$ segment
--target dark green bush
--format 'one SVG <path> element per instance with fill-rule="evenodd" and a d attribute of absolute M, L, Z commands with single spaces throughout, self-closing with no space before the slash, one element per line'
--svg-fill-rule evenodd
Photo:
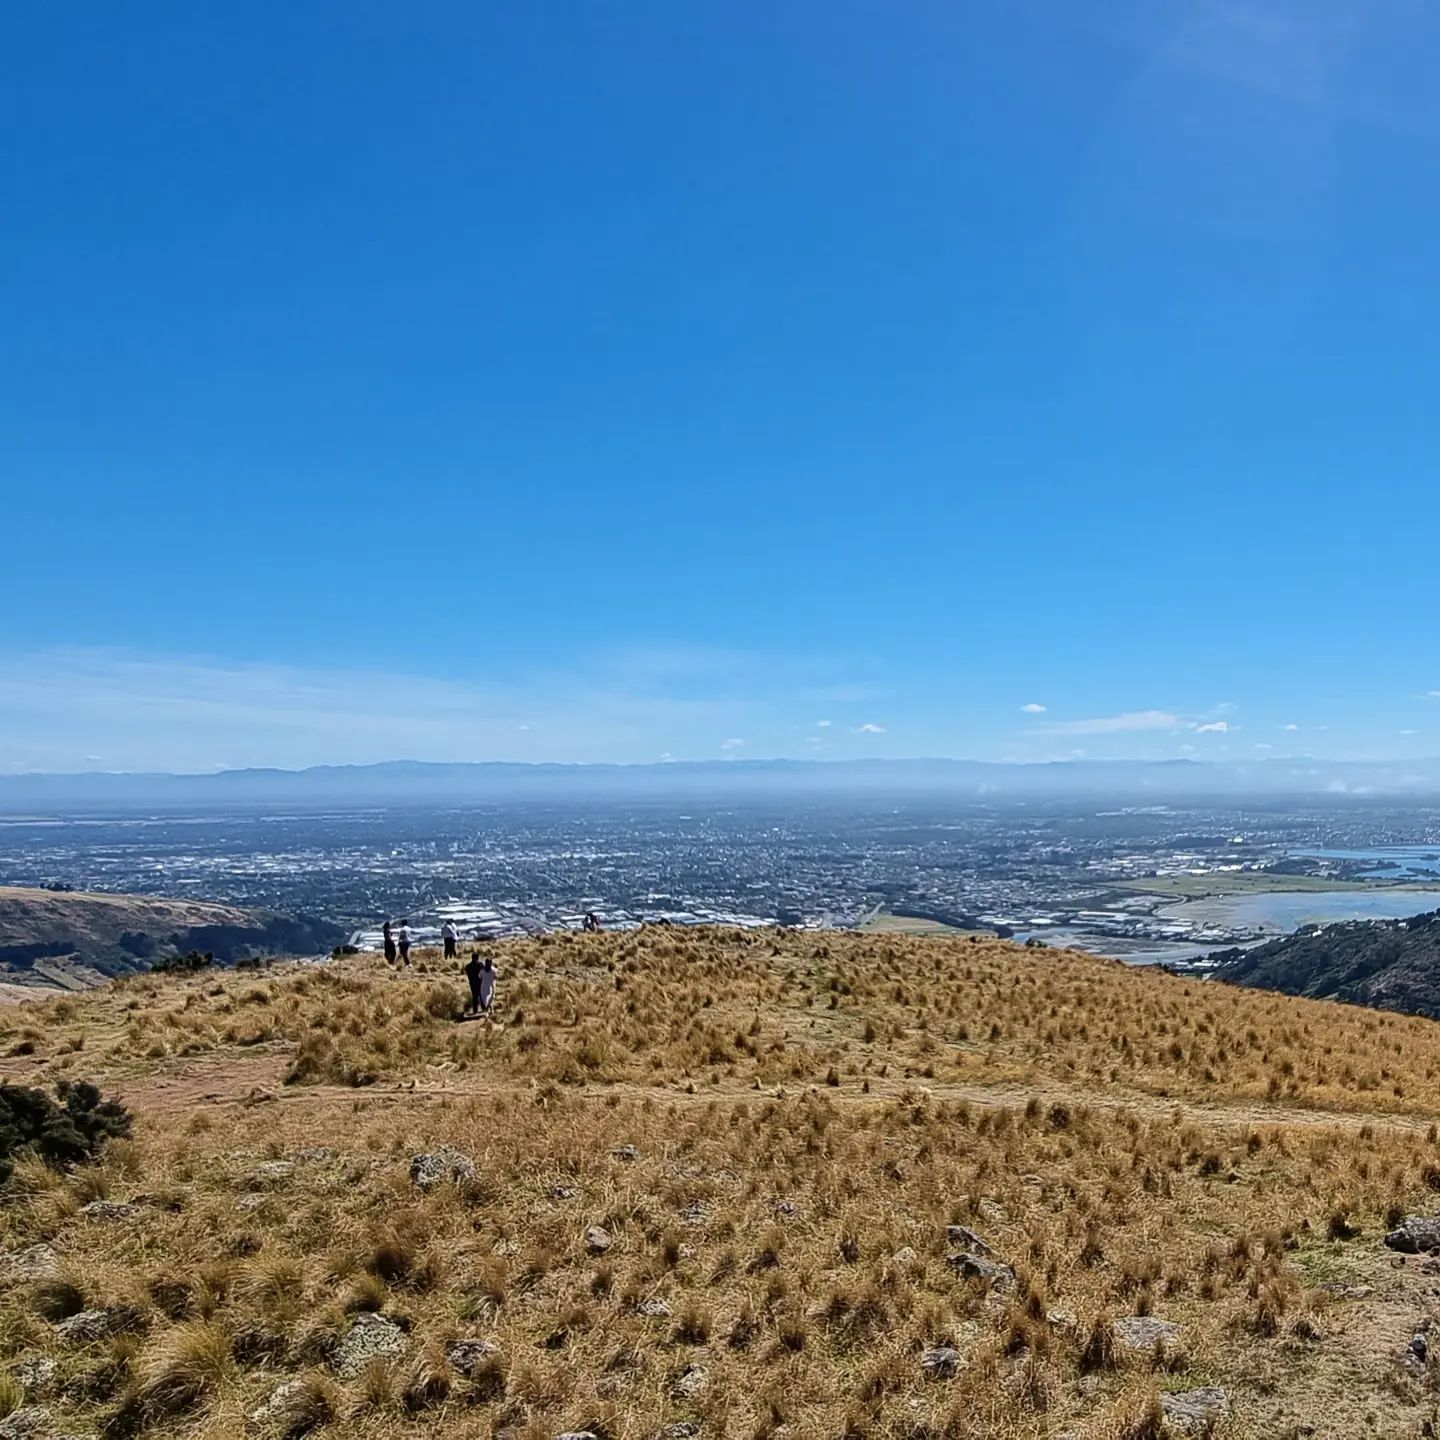
<path fill-rule="evenodd" d="M 214 966 L 214 952 L 202 952 L 192 949 L 183 956 L 175 955 L 162 958 L 153 962 L 151 968 L 153 972 L 168 973 L 192 973 Z"/>
<path fill-rule="evenodd" d="M 132 1117 L 118 1100 L 103 1098 L 98 1088 L 91 1083 L 60 1080 L 57 1089 L 58 1103 L 42 1090 L 0 1083 L 0 1183 L 9 1178 L 16 1158 L 31 1153 L 58 1169 L 95 1158 L 107 1139 L 129 1135 Z"/>

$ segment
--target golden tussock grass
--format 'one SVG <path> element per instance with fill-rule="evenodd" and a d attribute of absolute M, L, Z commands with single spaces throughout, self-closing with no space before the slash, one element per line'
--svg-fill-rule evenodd
<path fill-rule="evenodd" d="M 1440 1181 L 1440 1148 L 1427 1120 L 1440 1095 L 1440 1026 L 1138 972 L 1089 958 L 980 941 L 660 930 L 635 935 L 555 936 L 501 946 L 498 1021 L 459 1023 L 460 978 L 427 953 L 408 976 L 365 956 L 330 966 L 138 980 L 3 1017 L 34 1049 L 6 1069 L 33 1081 L 83 1073 L 125 1087 L 138 1114 L 135 1136 L 69 1176 L 23 1164 L 0 1212 L 0 1260 L 49 1244 L 59 1269 L 0 1291 L 0 1375 L 49 1357 L 58 1371 L 40 1390 L 68 1430 L 117 1435 L 497 1435 L 547 1440 L 566 1431 L 649 1440 L 671 1425 L 718 1437 L 1158 1436 L 1158 1394 L 1214 1382 L 1233 1389 L 1232 1434 L 1262 1434 L 1297 1378 L 1318 1380 L 1347 1322 L 1325 1279 L 1348 1276 L 1390 1220 L 1428 1202 Z M 1420 1416 L 1430 1401 L 1424 1378 L 1396 1372 L 1376 1414 Z M 412 1180 L 411 1158 L 448 1146 L 475 1164 L 424 1190 Z M 1140 1315 L 1178 1323 L 1178 1339 L 1129 1350 L 1115 1321 Z M 94 1198 L 140 1206 L 131 1219 L 86 1216 Z M 368 1361 L 345 1358 L 368 1326 L 386 1341 Z M 103 1334 L 67 1340 L 64 1325 L 93 1311 Z M 932 1346 L 957 1352 L 953 1374 L 921 1365 Z M 998 1284 L 957 1255 L 1003 1266 Z"/>

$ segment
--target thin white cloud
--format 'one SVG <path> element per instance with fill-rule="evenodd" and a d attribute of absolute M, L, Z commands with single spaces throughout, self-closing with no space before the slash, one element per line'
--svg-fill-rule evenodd
<path fill-rule="evenodd" d="M 1422 698 L 1433 699 L 1440 699 L 1440 689 L 1432 689 L 1425 692 Z"/>
<path fill-rule="evenodd" d="M 732 751 L 744 747 L 747 742 L 742 738 L 728 738 L 721 741 L 720 748 L 725 751 Z"/>
<path fill-rule="evenodd" d="M 1234 726 L 1223 720 L 1219 720 L 1208 723 L 1197 724 L 1192 727 L 1197 733 L 1213 733 L 1226 734 L 1236 730 L 1240 727 Z"/>
<path fill-rule="evenodd" d="M 213 769 L 218 757 L 229 766 L 359 764 L 395 759 L 452 760 L 644 761 L 665 750 L 679 754 L 710 749 L 710 735 L 745 735 L 748 726 L 773 725 L 779 713 L 793 713 L 795 699 L 740 682 L 727 692 L 676 695 L 651 684 L 621 685 L 605 664 L 588 671 L 540 672 L 494 682 L 393 671 L 308 667 L 77 647 L 0 652 L 0 771 L 74 771 L 85 756 L 103 755 L 105 768 L 120 771 L 195 771 Z"/>
<path fill-rule="evenodd" d="M 1124 713 L 1119 715 L 1075 720 L 1047 722 L 1037 728 L 1042 734 L 1107 734 L 1167 730 L 1172 730 L 1182 727 L 1181 717 L 1172 712 L 1154 709 Z"/>
<path fill-rule="evenodd" d="M 857 733 L 866 734 L 880 734 L 885 733 L 886 727 L 872 722 L 868 722 L 858 726 Z"/>
<path fill-rule="evenodd" d="M 1214 708 L 1216 714 L 1227 714 L 1232 713 L 1239 708 L 1234 702 L 1228 701 L 1217 702 Z"/>
<path fill-rule="evenodd" d="M 1293 723 L 1287 723 L 1280 727 L 1284 732 L 1295 733 L 1300 730 L 1300 725 Z"/>
<path fill-rule="evenodd" d="M 832 721 L 825 719 L 816 722 L 818 728 L 828 728 L 832 726 Z"/>
<path fill-rule="evenodd" d="M 1032 702 L 1020 706 L 1022 713 L 1031 714 L 1041 714 L 1046 712 L 1047 706 L 1037 702 Z"/>
<path fill-rule="evenodd" d="M 1272 745 L 1266 742 L 1256 742 L 1254 746 L 1255 749 L 1261 751 L 1268 751 L 1274 748 Z"/>
<path fill-rule="evenodd" d="M 1411 728 L 1401 729 L 1398 733 L 1402 736 L 1413 736 L 1419 733 L 1418 730 Z"/>

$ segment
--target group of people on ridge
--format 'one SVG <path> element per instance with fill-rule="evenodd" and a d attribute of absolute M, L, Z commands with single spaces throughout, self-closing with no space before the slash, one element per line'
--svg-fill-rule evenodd
<path fill-rule="evenodd" d="M 493 1007 L 497 974 L 492 956 L 487 954 L 482 962 L 479 950 L 473 950 L 468 961 L 462 968 L 470 987 L 470 1001 L 464 1013 L 489 1016 Z M 411 939 L 407 920 L 401 920 L 398 931 L 392 929 L 392 923 L 388 919 L 382 924 L 383 947 L 387 964 L 409 967 Z M 456 960 L 458 953 L 459 932 L 453 921 L 447 919 L 441 928 L 445 959 Z"/>

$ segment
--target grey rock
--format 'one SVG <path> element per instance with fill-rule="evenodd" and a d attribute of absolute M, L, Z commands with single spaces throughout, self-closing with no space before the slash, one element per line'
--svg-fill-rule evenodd
<path fill-rule="evenodd" d="M 260 1164 L 246 1176 L 244 1182 L 246 1188 L 254 1190 L 272 1189 L 285 1185 L 293 1176 L 296 1168 L 293 1161 L 275 1160 Z"/>
<path fill-rule="evenodd" d="M 623 1144 L 614 1148 L 611 1153 L 614 1159 L 626 1162 L 634 1162 L 639 1160 L 640 1153 L 637 1147 L 632 1144 Z"/>
<path fill-rule="evenodd" d="M 1429 1358 L 1429 1343 L 1425 1334 L 1417 1332 L 1411 1339 L 1407 1347 L 1406 1357 L 1407 1361 L 1417 1367 L 1423 1368 Z"/>
<path fill-rule="evenodd" d="M 988 1197 L 984 1197 L 978 1202 L 976 1208 L 984 1219 L 993 1224 L 1002 1223 L 1008 1219 L 1008 1212 L 1003 1205 Z"/>
<path fill-rule="evenodd" d="M 31 1406 L 13 1410 L 0 1421 L 0 1440 L 27 1440 L 44 1435 L 51 1430 L 51 1412 L 43 1407 Z"/>
<path fill-rule="evenodd" d="M 38 1357 L 19 1363 L 14 1370 L 14 1376 L 24 1388 L 27 1393 L 41 1393 L 51 1388 L 58 1372 L 58 1363 L 49 1357 Z"/>
<path fill-rule="evenodd" d="M 402 1328 L 393 1321 L 377 1313 L 366 1312 L 357 1315 L 350 1329 L 341 1340 L 336 1350 L 335 1367 L 338 1374 L 345 1379 L 356 1378 L 375 1359 L 396 1359 L 404 1355 L 408 1347 L 408 1338 Z"/>
<path fill-rule="evenodd" d="M 49 1244 L 39 1243 L 0 1258 L 0 1273 L 15 1281 L 31 1281 L 54 1278 L 60 1274 L 59 1256 Z"/>
<path fill-rule="evenodd" d="M 1318 1285 L 1316 1289 L 1325 1294 L 1342 1299 L 1356 1301 L 1368 1298 L 1373 1294 L 1373 1287 L 1368 1285 L 1349 1285 L 1339 1281 L 1327 1281 Z"/>
<path fill-rule="evenodd" d="M 119 1332 L 122 1327 L 122 1317 L 106 1309 L 87 1309 L 60 1321 L 55 1325 L 55 1333 L 60 1339 L 72 1343 L 94 1343 Z"/>
<path fill-rule="evenodd" d="M 1397 1251 L 1410 1254 L 1431 1252 L 1440 1250 L 1440 1220 L 1411 1215 L 1405 1218 L 1397 1228 L 1386 1235 L 1384 1242 L 1387 1247 Z"/>
<path fill-rule="evenodd" d="M 949 1346 L 930 1346 L 923 1351 L 921 1359 L 921 1367 L 928 1379 L 944 1380 L 954 1378 L 961 1366 L 962 1358 L 957 1350 Z"/>
<path fill-rule="evenodd" d="M 897 1265 L 906 1266 L 916 1263 L 919 1257 L 914 1249 L 908 1246 L 902 1248 L 894 1253 L 891 1258 L 892 1263 Z"/>
<path fill-rule="evenodd" d="M 679 1377 L 672 1388 L 672 1393 L 676 1399 L 684 1401 L 693 1401 L 702 1397 L 709 1388 L 710 1376 L 706 1368 L 699 1365 L 690 1365 Z"/>
<path fill-rule="evenodd" d="M 775 1202 L 775 1212 L 783 1218 L 798 1218 L 801 1213 L 801 1207 L 793 1199 L 785 1198 Z"/>
<path fill-rule="evenodd" d="M 122 1221 L 132 1219 L 141 1213 L 140 1207 L 136 1205 L 105 1200 L 95 1200 L 81 1207 L 79 1213 L 87 1219 L 99 1221 Z"/>
<path fill-rule="evenodd" d="M 613 1247 L 614 1241 L 609 1232 L 600 1226 L 592 1226 L 585 1231 L 585 1243 L 587 1251 L 593 1255 L 605 1254 Z"/>
<path fill-rule="evenodd" d="M 455 1371 L 464 1378 L 473 1379 L 486 1361 L 499 1353 L 498 1346 L 491 1342 L 477 1337 L 463 1337 L 448 1342 L 445 1346 L 445 1355 L 448 1362 Z"/>
<path fill-rule="evenodd" d="M 687 1226 L 696 1226 L 703 1225 L 708 1218 L 709 1214 L 708 1208 L 701 1203 L 697 1202 L 684 1208 L 680 1213 L 680 1221 Z"/>
<path fill-rule="evenodd" d="M 1014 1270 L 1010 1266 L 994 1262 L 967 1252 L 962 1251 L 953 1253 L 947 1257 L 947 1264 L 963 1279 L 984 1281 L 987 1287 L 1006 1293 L 1014 1289 L 1016 1282 Z"/>
<path fill-rule="evenodd" d="M 548 1196 L 552 1201 L 561 1202 L 573 1200 L 579 1196 L 579 1189 L 571 1184 L 556 1184 L 549 1187 Z"/>
<path fill-rule="evenodd" d="M 702 1426 L 696 1421 L 679 1421 L 670 1423 L 662 1428 L 659 1433 L 658 1440 L 695 1440 L 702 1432 Z"/>
<path fill-rule="evenodd" d="M 303 1148 L 295 1152 L 294 1159 L 298 1162 L 307 1162 L 311 1163 L 326 1162 L 334 1159 L 336 1153 L 331 1147 L 325 1146 Z"/>
<path fill-rule="evenodd" d="M 637 1314 L 649 1318 L 669 1318 L 673 1312 L 669 1303 L 660 1297 L 651 1297 L 640 1301 L 635 1308 Z"/>
<path fill-rule="evenodd" d="M 240 1213 L 252 1213 L 259 1210 L 267 1203 L 269 1197 L 261 1193 L 248 1193 L 239 1197 L 235 1204 L 235 1210 Z"/>
<path fill-rule="evenodd" d="M 292 1379 L 283 1382 L 276 1387 L 264 1402 L 249 1413 L 250 1422 L 262 1424 L 280 1415 L 290 1403 L 304 1388 L 304 1382 L 299 1379 Z"/>
<path fill-rule="evenodd" d="M 956 1224 L 947 1226 L 946 1233 L 948 1242 L 972 1253 L 989 1257 L 994 1254 L 992 1247 L 981 1237 L 968 1227 Z"/>
<path fill-rule="evenodd" d="M 1046 1317 L 1047 1323 L 1054 1329 L 1067 1332 L 1073 1331 L 1077 1328 L 1078 1322 L 1077 1317 L 1071 1312 L 1057 1309 L 1048 1311 Z"/>
<path fill-rule="evenodd" d="M 1203 1435 L 1214 1428 L 1229 1415 L 1231 1407 L 1227 1392 L 1220 1387 L 1208 1386 L 1189 1391 L 1166 1394 L 1161 1397 L 1162 1408 L 1165 1419 L 1171 1428 L 1184 1435 Z"/>
<path fill-rule="evenodd" d="M 598 1437 L 592 1431 L 581 1431 L 579 1432 L 564 1432 L 556 1436 L 554 1440 L 598 1440 Z"/>
<path fill-rule="evenodd" d="M 1173 1342 L 1179 1338 L 1182 1328 L 1179 1324 L 1150 1316 L 1128 1316 L 1115 1320 L 1114 1327 L 1116 1338 L 1123 1347 L 1135 1351 L 1152 1351 L 1157 1344 Z"/>
<path fill-rule="evenodd" d="M 417 1188 L 428 1192 L 449 1180 L 458 1182 L 472 1180 L 476 1177 L 477 1172 L 474 1160 L 449 1145 L 442 1145 L 434 1151 L 415 1155 L 412 1159 L 410 1169 L 410 1178 Z"/>

